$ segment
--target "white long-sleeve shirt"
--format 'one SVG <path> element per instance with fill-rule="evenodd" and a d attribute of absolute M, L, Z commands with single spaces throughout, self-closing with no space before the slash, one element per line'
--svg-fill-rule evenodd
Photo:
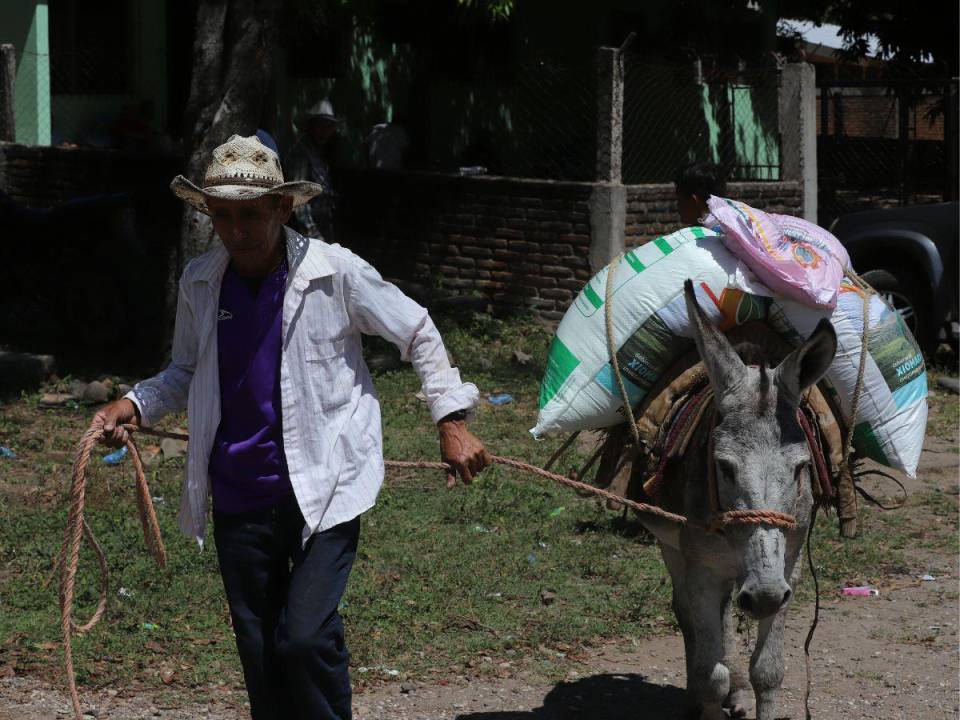
<path fill-rule="evenodd" d="M 380 335 L 395 344 L 419 374 L 434 422 L 460 409 L 473 410 L 479 397 L 475 384 L 462 382 L 458 370 L 451 367 L 442 340 L 427 311 L 385 280 L 374 268 L 345 248 L 306 238 L 286 227 L 288 275 L 282 311 L 281 404 L 283 443 L 291 484 L 305 520 L 303 538 L 350 520 L 373 506 L 383 480 L 382 433 L 378 397 L 361 352 L 360 333 Z M 127 396 L 138 406 L 143 425 L 153 425 L 166 414 L 187 409 L 190 436 L 179 527 L 202 545 L 206 529 L 210 483 L 208 465 L 221 412 L 217 340 L 217 325 L 220 285 L 230 257 L 221 244 L 190 262 L 181 278 L 171 364 L 159 374 L 137 384 Z"/>

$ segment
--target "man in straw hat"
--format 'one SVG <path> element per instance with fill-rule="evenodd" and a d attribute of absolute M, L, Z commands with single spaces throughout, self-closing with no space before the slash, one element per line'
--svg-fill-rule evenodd
<path fill-rule="evenodd" d="M 171 365 L 97 413 L 108 444 L 119 445 L 128 439 L 123 424 L 152 425 L 167 413 L 188 410 L 190 436 L 179 526 L 203 546 L 210 493 L 213 498 L 214 539 L 254 718 L 342 719 L 351 717 L 351 692 L 342 620 L 337 610 L 356 552 L 361 514 L 373 506 L 384 476 L 380 410 L 373 382 L 361 354 L 360 333 L 379 335 L 392 341 L 418 372 L 433 420 L 438 424 L 441 456 L 467 483 L 491 461 L 482 443 L 466 429 L 466 421 L 478 401 L 477 387 L 461 381 L 426 310 L 384 281 L 374 268 L 344 248 L 305 237 L 284 226 L 293 211 L 323 190 L 308 181 L 285 182 L 276 154 L 254 137 L 233 136 L 214 151 L 201 188 L 179 175 L 170 186 L 179 197 L 210 217 L 222 244 L 190 262 L 181 278 Z"/>
<path fill-rule="evenodd" d="M 330 157 L 330 143 L 336 132 L 339 121 L 329 100 L 325 99 L 311 106 L 296 122 L 302 134 L 290 150 L 285 161 L 287 176 L 293 180 L 305 180 L 317 183 L 324 189 L 323 193 L 294 210 L 297 228 L 306 236 L 322 238 L 328 242 L 333 242 L 333 224 L 336 200 L 331 180 Z"/>

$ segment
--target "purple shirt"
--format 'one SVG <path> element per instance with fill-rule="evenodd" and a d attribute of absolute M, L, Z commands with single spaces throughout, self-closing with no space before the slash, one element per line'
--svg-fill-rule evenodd
<path fill-rule="evenodd" d="M 282 305 L 287 275 L 286 260 L 264 280 L 256 292 L 230 266 L 225 272 L 220 292 L 217 330 L 221 417 L 209 463 L 214 511 L 226 513 L 244 512 L 271 506 L 292 491 L 282 441 L 280 377 Z"/>

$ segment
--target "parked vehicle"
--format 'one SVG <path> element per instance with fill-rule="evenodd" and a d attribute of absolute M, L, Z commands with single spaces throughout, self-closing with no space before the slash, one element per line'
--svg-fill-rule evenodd
<path fill-rule="evenodd" d="M 949 342 L 956 351 L 958 336 L 958 248 L 960 244 L 960 203 L 953 202 L 857 212 L 837 218 L 829 229 L 848 249 L 854 269 L 899 312 L 925 352 L 932 355 L 940 342 Z"/>

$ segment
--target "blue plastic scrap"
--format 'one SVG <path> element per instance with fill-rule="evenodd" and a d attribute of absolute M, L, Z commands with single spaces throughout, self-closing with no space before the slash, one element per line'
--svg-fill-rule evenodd
<path fill-rule="evenodd" d="M 103 456 L 102 461 L 109 465 L 119 465 L 127 455 L 128 451 L 126 445 L 118 450 Z"/>

